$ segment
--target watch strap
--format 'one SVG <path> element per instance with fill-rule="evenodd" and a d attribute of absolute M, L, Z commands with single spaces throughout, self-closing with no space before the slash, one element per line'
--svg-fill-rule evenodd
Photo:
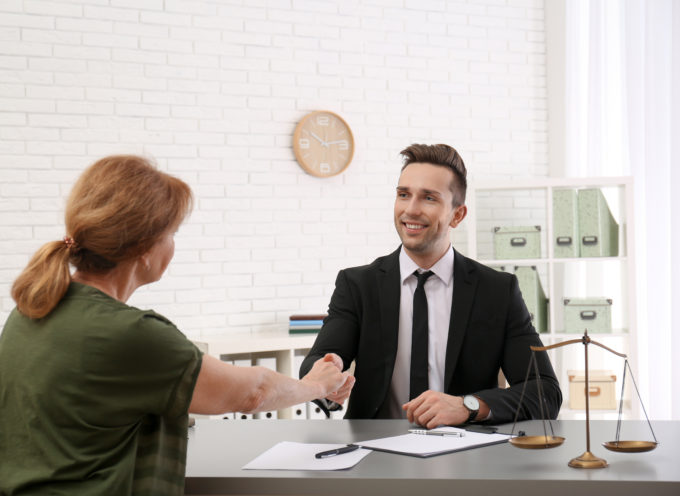
<path fill-rule="evenodd" d="M 472 410 L 468 409 L 469 411 L 469 415 L 467 421 L 466 419 L 466 423 L 470 423 L 470 422 L 474 421 L 478 413 L 478 410 Z"/>

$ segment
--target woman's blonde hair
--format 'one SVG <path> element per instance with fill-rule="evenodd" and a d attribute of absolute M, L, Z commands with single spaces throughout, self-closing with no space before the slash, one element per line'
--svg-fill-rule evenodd
<path fill-rule="evenodd" d="M 106 272 L 122 262 L 133 259 L 145 253 L 166 233 L 177 228 L 192 209 L 193 199 L 190 187 L 181 180 L 156 169 L 148 159 L 132 155 L 120 155 L 102 158 L 86 169 L 73 187 L 66 206 L 65 219 L 67 237 L 62 241 L 48 242 L 39 249 L 12 286 L 12 296 L 22 314 L 35 319 L 44 317 L 54 309 L 66 292 L 71 281 L 70 265 L 83 272 Z"/>

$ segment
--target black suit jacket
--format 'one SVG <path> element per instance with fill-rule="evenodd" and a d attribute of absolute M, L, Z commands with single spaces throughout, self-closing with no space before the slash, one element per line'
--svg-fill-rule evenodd
<path fill-rule="evenodd" d="M 514 275 L 494 270 L 454 251 L 454 285 L 445 370 L 445 393 L 453 395 L 475 394 L 489 405 L 494 423 L 512 422 L 521 396 L 531 355 L 530 346 L 543 346 L 533 326 Z M 391 254 L 377 259 L 369 265 L 345 269 L 339 272 L 326 319 L 312 348 L 301 366 L 300 376 L 306 375 L 316 360 L 331 352 L 340 355 L 346 370 L 354 359 L 356 383 L 350 397 L 345 418 L 375 418 L 387 399 L 397 351 L 400 296 L 399 248 Z M 555 418 L 563 401 L 558 382 L 546 353 L 537 351 L 536 356 L 545 401 L 543 418 Z M 542 418 L 535 372 L 531 369 L 518 419 Z M 498 369 L 503 371 L 510 388 L 498 388 Z"/>

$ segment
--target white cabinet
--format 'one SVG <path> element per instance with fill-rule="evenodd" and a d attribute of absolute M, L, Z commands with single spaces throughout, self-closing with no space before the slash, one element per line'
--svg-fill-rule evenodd
<path fill-rule="evenodd" d="M 591 334 L 591 338 L 617 351 L 627 354 L 632 368 L 636 372 L 635 346 L 637 333 L 633 207 L 633 183 L 630 177 L 604 177 L 600 178 L 547 178 L 539 180 L 495 182 L 470 182 L 467 196 L 468 216 L 458 229 L 452 230 L 452 242 L 458 250 L 484 264 L 512 272 L 517 266 L 533 266 L 538 271 L 542 285 L 548 299 L 548 330 L 540 335 L 545 345 L 576 338 L 583 334 L 566 333 L 564 325 L 564 298 L 605 297 L 612 300 L 612 333 Z M 619 226 L 619 254 L 614 257 L 558 258 L 554 257 L 553 234 L 553 195 L 556 190 L 567 189 L 599 188 L 604 195 L 611 211 Z M 540 226 L 540 257 L 528 259 L 495 259 L 493 243 L 494 228 L 502 226 Z M 550 355 L 561 385 L 564 397 L 561 418 L 575 418 L 586 417 L 584 412 L 569 409 L 569 370 L 584 370 L 584 347 L 578 344 L 551 350 Z M 589 370 L 613 370 L 617 377 L 618 397 L 620 388 L 623 360 L 599 348 L 590 346 L 589 351 Z M 637 416 L 638 404 L 629 400 L 636 395 L 630 393 L 630 381 L 626 379 L 625 406 L 627 415 Z M 616 418 L 617 410 L 590 412 L 595 418 Z"/>

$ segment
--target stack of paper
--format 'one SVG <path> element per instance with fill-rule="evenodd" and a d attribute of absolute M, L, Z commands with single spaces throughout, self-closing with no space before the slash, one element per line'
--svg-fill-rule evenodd
<path fill-rule="evenodd" d="M 457 451 L 461 451 L 508 441 L 512 436 L 508 434 L 472 432 L 453 427 L 441 427 L 430 431 L 426 434 L 417 434 L 411 433 L 390 437 L 370 440 L 353 443 L 361 447 L 374 450 L 420 457 L 428 457 Z M 432 435 L 436 433 L 443 434 L 448 433 L 452 435 Z"/>

